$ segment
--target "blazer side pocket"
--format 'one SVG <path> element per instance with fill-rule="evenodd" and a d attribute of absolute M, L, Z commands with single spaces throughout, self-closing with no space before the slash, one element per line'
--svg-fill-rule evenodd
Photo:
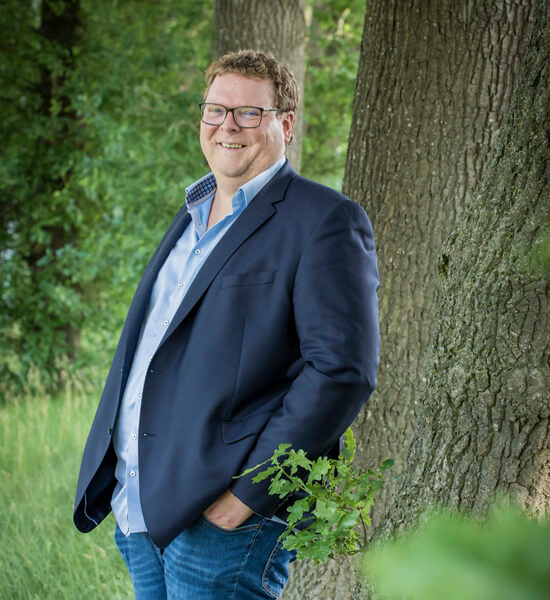
<path fill-rule="evenodd" d="M 238 441 L 252 435 L 257 435 L 263 428 L 273 413 L 274 412 L 270 410 L 255 414 L 241 420 L 231 421 L 224 421 L 221 423 L 222 435 L 222 439 L 225 444 L 230 444 Z"/>
<path fill-rule="evenodd" d="M 261 285 L 271 283 L 273 282 L 277 271 L 260 271 L 254 272 L 236 274 L 226 275 L 222 277 L 221 287 L 223 288 L 240 286 Z"/>

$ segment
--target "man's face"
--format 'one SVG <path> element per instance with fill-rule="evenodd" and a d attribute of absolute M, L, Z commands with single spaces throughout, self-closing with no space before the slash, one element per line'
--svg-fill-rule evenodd
<path fill-rule="evenodd" d="M 205 124 L 201 120 L 200 129 L 200 140 L 203 153 L 219 185 L 230 184 L 236 188 L 245 183 L 275 163 L 284 153 L 285 144 L 291 140 L 294 112 L 279 113 L 271 112 L 263 113 L 261 124 L 256 128 L 241 128 L 235 123 L 232 112 L 228 112 L 223 124 L 218 126 Z M 265 108 L 274 108 L 274 85 L 270 80 L 250 78 L 235 74 L 225 74 L 216 77 L 209 90 L 205 101 L 220 104 L 230 108 L 241 106 L 253 106 Z"/>

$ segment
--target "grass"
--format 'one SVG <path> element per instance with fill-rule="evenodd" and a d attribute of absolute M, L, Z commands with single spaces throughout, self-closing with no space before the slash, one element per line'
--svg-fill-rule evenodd
<path fill-rule="evenodd" d="M 97 403 L 99 391 L 72 386 L 55 398 L 43 395 L 0 407 L 0 548 L 0 599 L 5 600 L 79 600 L 132 599 L 133 595 L 131 581 L 113 540 L 114 522 L 112 515 L 94 531 L 85 535 L 78 532 L 72 522 L 73 501 L 81 455 Z"/>

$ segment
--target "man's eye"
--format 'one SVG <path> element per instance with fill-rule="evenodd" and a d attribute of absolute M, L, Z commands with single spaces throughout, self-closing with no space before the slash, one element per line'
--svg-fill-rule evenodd
<path fill-rule="evenodd" d="M 207 107 L 206 110 L 209 115 L 219 115 L 223 113 L 223 109 L 221 107 L 217 107 L 215 106 L 213 107 Z"/>
<path fill-rule="evenodd" d="M 261 112 L 256 109 L 248 108 L 244 108 L 246 109 L 239 110 L 238 115 L 246 119 L 256 119 L 259 117 L 260 113 Z"/>

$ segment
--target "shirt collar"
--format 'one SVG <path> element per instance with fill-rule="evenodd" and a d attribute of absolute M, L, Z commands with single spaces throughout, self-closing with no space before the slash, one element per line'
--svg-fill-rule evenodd
<path fill-rule="evenodd" d="M 232 205 L 233 211 L 244 201 L 245 207 L 249 204 L 259 192 L 268 182 L 282 167 L 286 160 L 284 155 L 270 167 L 241 186 L 234 195 L 232 199 Z M 189 209 L 193 208 L 210 197 L 217 187 L 215 177 L 213 173 L 209 173 L 196 181 L 186 188 L 186 204 Z"/>
<path fill-rule="evenodd" d="M 283 155 L 279 160 L 270 167 L 252 179 L 241 186 L 238 191 L 239 191 L 243 194 L 245 205 L 247 206 L 261 190 L 282 167 L 286 161 L 286 157 Z"/>

